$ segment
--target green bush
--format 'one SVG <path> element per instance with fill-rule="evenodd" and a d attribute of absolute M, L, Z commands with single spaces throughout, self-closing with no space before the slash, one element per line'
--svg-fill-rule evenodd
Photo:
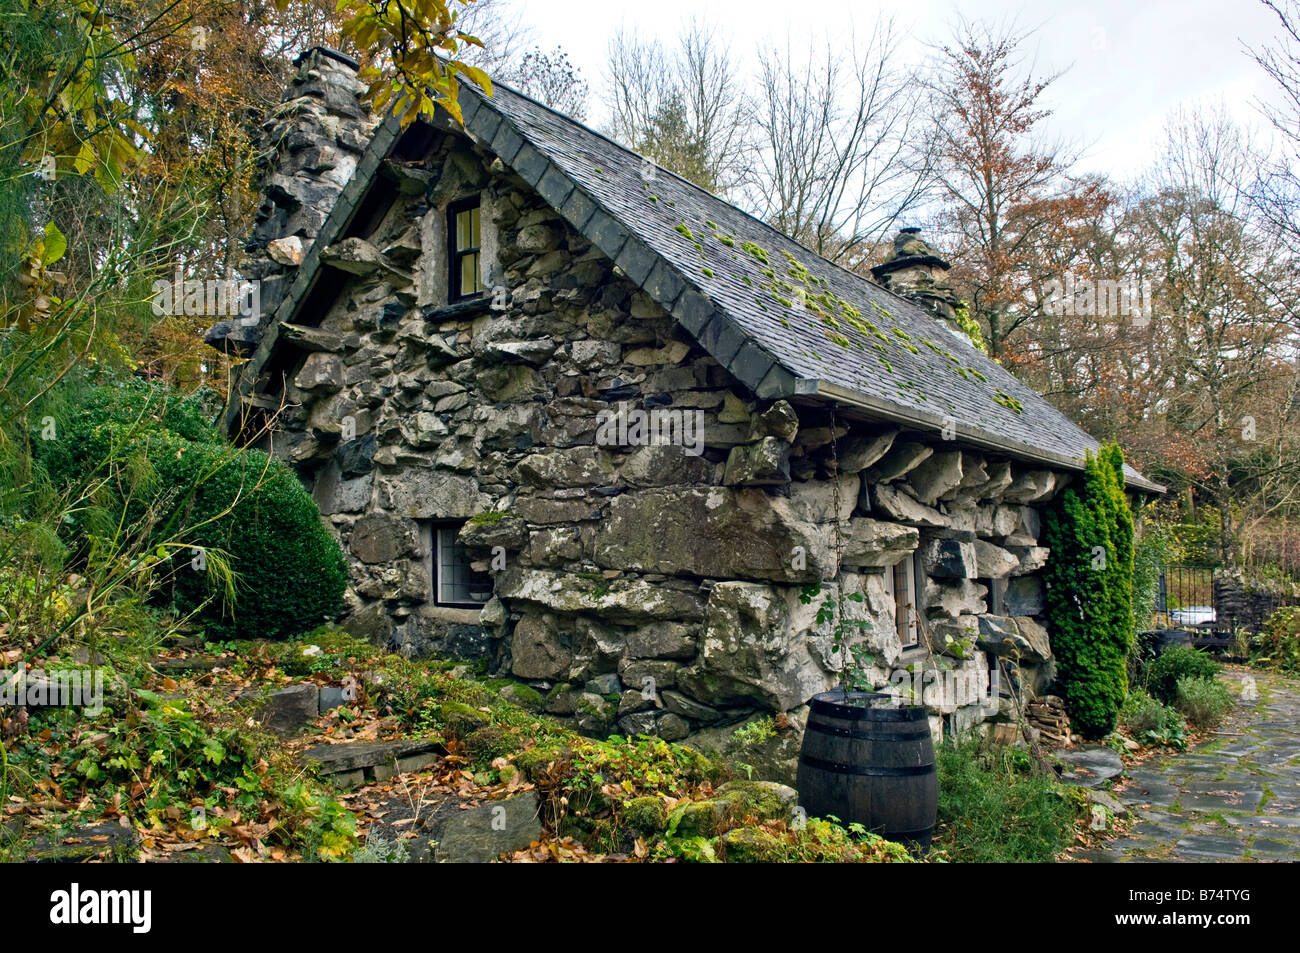
<path fill-rule="evenodd" d="M 284 638 L 313 629 L 339 613 L 347 580 L 346 562 L 338 544 L 321 521 L 318 508 L 294 474 L 283 464 L 258 451 L 245 450 L 231 458 L 223 448 L 188 443 L 179 454 L 170 450 L 185 441 L 175 438 L 163 441 L 155 466 L 164 487 L 188 486 L 202 480 L 186 504 L 184 522 L 202 525 L 187 542 L 226 553 L 239 582 L 234 608 L 217 599 L 202 609 L 201 621 L 209 638 Z M 212 583 L 200 573 L 182 571 L 176 578 L 177 606 L 183 610 L 198 606 L 212 595 Z"/>
<path fill-rule="evenodd" d="M 1128 694 L 1127 658 L 1133 642 L 1133 517 L 1123 490 L 1123 456 L 1114 444 L 1087 458 L 1081 486 L 1066 488 L 1045 515 L 1044 537 L 1051 554 L 1044 572 L 1046 606 L 1058 668 L 1058 676 L 1074 728 L 1088 738 L 1102 738 L 1114 729 L 1120 708 Z"/>
<path fill-rule="evenodd" d="M 1170 746 L 1181 750 L 1186 747 L 1186 731 L 1184 721 L 1180 714 L 1143 691 L 1138 690 L 1131 692 L 1120 711 L 1119 722 L 1132 738 L 1142 744 Z"/>
<path fill-rule="evenodd" d="M 1259 663 L 1288 672 L 1300 672 L 1300 606 L 1281 607 L 1269 617 L 1260 633 L 1259 647 L 1256 654 Z"/>
<path fill-rule="evenodd" d="M 1220 666 L 1206 654 L 1196 649 L 1182 646 L 1175 646 L 1167 649 L 1159 655 L 1145 668 L 1145 680 L 1147 691 L 1154 697 L 1167 704 L 1174 704 L 1177 699 L 1177 685 L 1179 680 L 1186 677 L 1203 678 L 1213 678 L 1220 670 Z"/>
<path fill-rule="evenodd" d="M 201 390 L 187 396 L 160 385 L 136 378 L 105 378 L 91 382 L 77 377 L 55 390 L 33 417 L 33 451 L 55 485 L 83 476 L 84 449 L 80 443 L 99 426 L 107 424 L 143 431 L 158 430 L 170 432 L 194 442 L 216 444 L 224 442 L 210 421 L 216 396 L 211 390 Z M 55 439 L 43 439 L 47 418 L 53 422 Z"/>
<path fill-rule="evenodd" d="M 939 784 L 938 825 L 934 845 L 954 861 L 984 863 L 1021 862 L 1051 862 L 1072 840 L 1074 823 L 1081 815 L 1080 803 L 1052 778 L 1032 773 L 1030 758 L 1023 750 L 1003 746 L 981 750 L 979 740 L 971 738 L 943 744 L 936 751 Z"/>
<path fill-rule="evenodd" d="M 114 384 L 92 388 L 67 420 L 59 440 L 33 444 L 52 486 L 91 487 L 82 500 L 73 502 L 65 522 L 70 545 L 80 543 L 82 557 L 119 542 L 104 543 L 105 534 L 139 531 L 148 537 L 137 544 L 145 553 L 154 548 L 160 569 L 171 569 L 161 590 L 181 614 L 196 612 L 195 621 L 210 639 L 284 638 L 313 629 L 339 612 L 348 575 L 341 550 L 321 520 L 315 503 L 287 466 L 259 451 L 234 449 L 224 444 L 204 421 L 195 404 L 148 386 Z M 223 564 L 234 573 L 232 599 L 223 598 Z M 192 568 L 194 550 L 202 550 L 209 570 Z"/>
<path fill-rule="evenodd" d="M 1187 676 L 1177 680 L 1177 707 L 1186 717 L 1190 725 L 1200 731 L 1209 731 L 1218 727 L 1234 707 L 1235 702 L 1227 687 L 1212 677 Z"/>

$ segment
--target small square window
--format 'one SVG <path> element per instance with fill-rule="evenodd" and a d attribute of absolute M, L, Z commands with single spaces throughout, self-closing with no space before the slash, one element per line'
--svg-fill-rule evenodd
<path fill-rule="evenodd" d="M 920 628 L 918 607 L 919 595 L 917 584 L 918 575 L 915 561 L 917 557 L 913 554 L 891 567 L 887 567 L 884 572 L 885 588 L 895 603 L 895 626 L 903 648 L 918 646 L 920 639 Z"/>
<path fill-rule="evenodd" d="M 453 203 L 448 209 L 449 259 L 449 274 L 450 278 L 449 301 L 453 302 L 478 295 L 483 289 L 480 262 L 481 234 L 480 198 L 474 197 Z"/>
<path fill-rule="evenodd" d="M 462 608 L 479 608 L 490 599 L 493 591 L 493 581 L 489 573 L 473 571 L 467 551 L 456 541 L 461 524 L 441 524 L 432 527 L 433 544 L 432 549 L 434 591 L 435 605 Z"/>

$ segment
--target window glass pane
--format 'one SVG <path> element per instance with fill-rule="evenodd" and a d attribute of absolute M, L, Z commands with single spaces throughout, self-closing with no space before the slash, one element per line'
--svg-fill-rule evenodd
<path fill-rule="evenodd" d="M 480 247 L 481 241 L 480 218 L 480 210 L 478 206 L 458 212 L 456 216 L 456 250 L 460 250 Z"/>
<path fill-rule="evenodd" d="M 472 235 L 473 231 L 472 214 L 473 210 L 466 210 L 456 212 L 456 231 L 455 246 L 457 251 L 473 247 Z"/>
<path fill-rule="evenodd" d="M 918 642 L 917 620 L 915 608 L 915 578 L 911 558 L 902 561 L 886 571 L 890 581 L 893 596 L 895 601 L 896 630 L 904 647 L 914 645 Z"/>
<path fill-rule="evenodd" d="M 462 604 L 477 605 L 485 602 L 490 598 L 493 586 L 490 574 L 473 572 L 466 550 L 456 542 L 458 529 L 454 527 L 438 527 L 437 532 L 436 558 L 437 602 L 443 604 Z"/>
<path fill-rule="evenodd" d="M 479 269 L 479 253 L 468 253 L 460 257 L 460 274 L 459 291 L 461 295 L 469 295 L 481 291 Z"/>

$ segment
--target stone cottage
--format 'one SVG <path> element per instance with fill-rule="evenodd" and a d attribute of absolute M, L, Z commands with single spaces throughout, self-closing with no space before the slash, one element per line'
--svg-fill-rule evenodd
<path fill-rule="evenodd" d="M 809 697 L 838 684 L 847 657 L 816 613 L 828 597 L 843 606 L 860 676 L 926 702 L 936 732 L 1001 715 L 1050 683 L 1054 668 L 1041 588 L 1040 508 L 1079 471 L 1095 440 L 975 348 L 957 327 L 943 259 L 907 228 L 872 282 L 832 264 L 750 216 L 576 122 L 508 89 L 462 92 L 465 124 L 376 122 L 358 103 L 354 63 L 321 48 L 305 54 L 284 102 L 268 122 L 266 185 L 247 273 L 260 281 L 264 314 L 213 327 L 209 343 L 246 357 L 226 414 L 229 430 L 275 451 L 299 471 L 351 560 L 348 627 L 395 650 L 488 660 L 492 670 L 527 684 L 518 694 L 585 731 L 657 734 L 669 739 L 725 729 L 764 713 L 798 729 Z M 1159 488 L 1130 470 L 1135 493 Z"/>

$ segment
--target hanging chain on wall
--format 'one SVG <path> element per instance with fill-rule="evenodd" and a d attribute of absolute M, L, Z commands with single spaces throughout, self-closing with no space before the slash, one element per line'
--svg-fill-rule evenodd
<path fill-rule="evenodd" d="M 837 446 L 835 405 L 830 403 L 830 416 L 832 503 L 832 554 L 835 570 L 831 584 L 835 585 L 835 633 L 839 658 L 841 687 L 847 699 L 848 689 L 845 679 L 850 670 L 852 656 L 845 631 L 844 608 L 844 595 L 841 589 L 841 571 L 840 560 L 842 539 L 841 524 L 841 485 Z"/>

